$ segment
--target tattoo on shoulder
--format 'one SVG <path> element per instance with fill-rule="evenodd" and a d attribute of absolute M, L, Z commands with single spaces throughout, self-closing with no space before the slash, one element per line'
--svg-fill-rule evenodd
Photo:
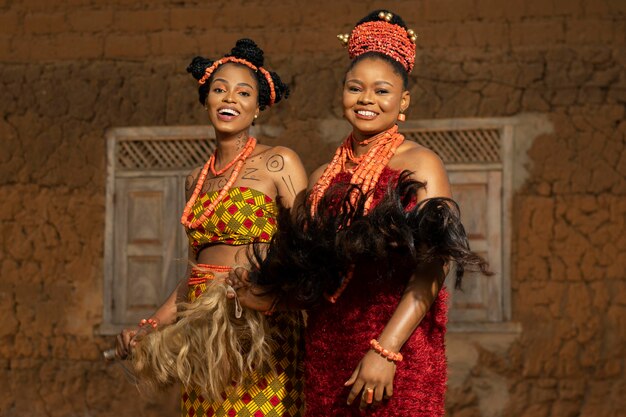
<path fill-rule="evenodd" d="M 247 180 L 260 181 L 260 179 L 252 175 L 257 171 L 258 171 L 258 168 L 245 168 L 244 172 L 241 178 Z"/>
<path fill-rule="evenodd" d="M 283 170 L 284 168 L 284 157 L 278 154 L 274 154 L 267 160 L 266 164 L 266 168 L 271 172 L 278 172 Z"/>
<path fill-rule="evenodd" d="M 292 180 L 290 174 L 289 176 L 288 174 L 287 179 L 283 176 L 281 178 L 287 189 L 292 195 L 292 196 L 296 197 L 296 191 Z"/>

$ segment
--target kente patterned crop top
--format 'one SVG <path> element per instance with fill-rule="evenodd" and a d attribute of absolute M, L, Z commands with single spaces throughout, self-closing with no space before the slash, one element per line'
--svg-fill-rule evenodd
<path fill-rule="evenodd" d="M 218 203 L 213 213 L 200 225 L 194 229 L 185 228 L 191 245 L 197 251 L 210 244 L 219 243 L 230 245 L 242 245 L 257 242 L 269 242 L 276 229 L 276 218 L 278 211 L 276 203 L 267 195 L 257 190 L 246 187 L 233 187 L 219 204 Z M 218 191 L 200 194 L 193 206 L 189 219 L 199 218 L 204 210 L 210 203 L 212 199 L 217 197 Z"/>

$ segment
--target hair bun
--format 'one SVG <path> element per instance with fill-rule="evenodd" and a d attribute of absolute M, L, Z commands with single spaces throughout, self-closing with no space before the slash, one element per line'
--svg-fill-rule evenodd
<path fill-rule="evenodd" d="M 197 80 L 200 80 L 204 76 L 206 68 L 212 65 L 212 61 L 200 56 L 196 56 L 188 66 L 186 70 Z"/>
<path fill-rule="evenodd" d="M 254 41 L 250 39 L 245 38 L 237 41 L 235 46 L 227 56 L 232 56 L 238 58 L 244 59 L 253 64 L 254 66 L 259 67 L 263 66 L 264 62 L 264 53 L 257 45 Z"/>

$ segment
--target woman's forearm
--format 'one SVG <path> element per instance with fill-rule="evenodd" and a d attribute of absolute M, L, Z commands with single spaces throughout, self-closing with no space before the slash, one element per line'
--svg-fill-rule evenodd
<path fill-rule="evenodd" d="M 447 267 L 441 263 L 433 263 L 420 268 L 413 274 L 401 299 L 391 318 L 380 335 L 373 335 L 385 349 L 398 352 L 413 333 L 430 308 L 437 296 L 444 278 L 447 272 Z"/>

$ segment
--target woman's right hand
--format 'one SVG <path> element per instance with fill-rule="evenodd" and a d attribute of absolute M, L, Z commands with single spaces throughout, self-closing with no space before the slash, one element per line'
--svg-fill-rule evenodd
<path fill-rule="evenodd" d="M 249 272 L 246 268 L 242 267 L 235 267 L 230 271 L 228 276 L 226 279 L 226 283 L 233 288 L 237 292 L 241 290 L 250 286 L 249 276 Z M 229 293 L 228 296 L 230 298 L 234 298 L 234 294 Z"/>
<path fill-rule="evenodd" d="M 227 298 L 232 299 L 237 299 L 242 307 L 258 311 L 265 312 L 271 309 L 274 301 L 274 297 L 263 293 L 259 288 L 254 286 L 249 280 L 249 271 L 241 267 L 232 270 L 226 280 L 226 284 L 230 286 L 226 294 Z"/>
<path fill-rule="evenodd" d="M 234 268 L 230 271 L 228 276 L 225 280 L 225 282 L 229 287 L 226 294 L 227 298 L 233 300 L 237 299 L 242 306 L 249 308 L 246 304 L 250 290 L 249 271 L 242 267 Z"/>
<path fill-rule="evenodd" d="M 133 339 L 137 333 L 139 329 L 123 329 L 118 335 L 116 339 L 116 346 L 115 348 L 116 352 L 116 356 L 120 359 L 126 359 L 130 353 L 136 342 Z"/>

